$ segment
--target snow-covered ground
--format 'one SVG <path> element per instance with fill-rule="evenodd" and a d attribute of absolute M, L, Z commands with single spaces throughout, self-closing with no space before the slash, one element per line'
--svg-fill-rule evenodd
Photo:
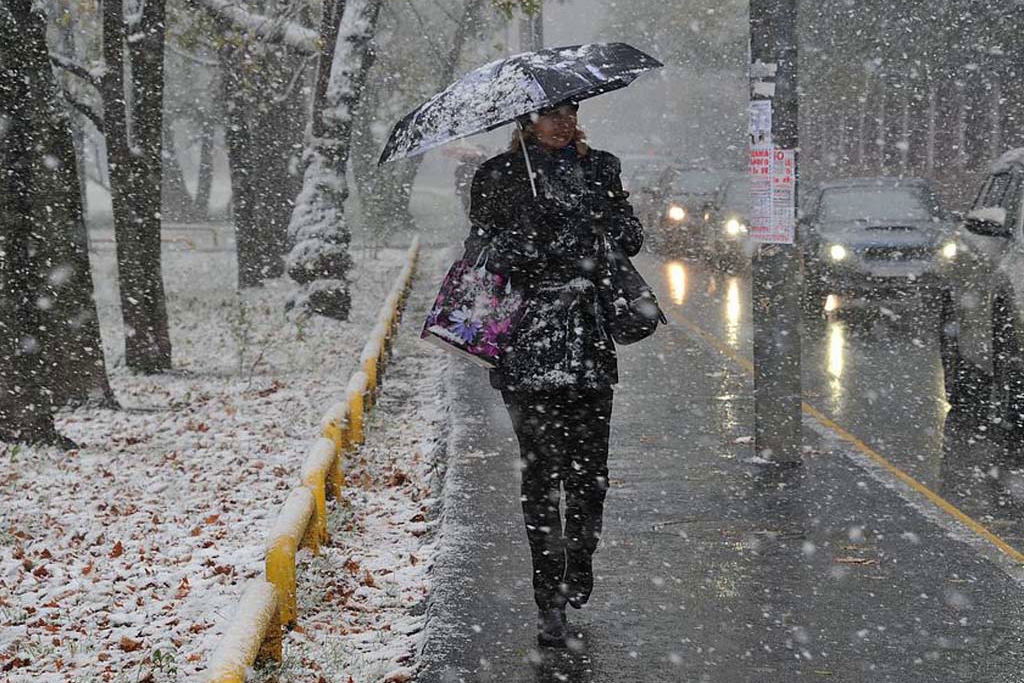
<path fill-rule="evenodd" d="M 355 249 L 353 312 L 348 323 L 314 319 L 298 323 L 284 318 L 287 281 L 237 295 L 234 260 L 225 240 L 198 233 L 195 239 L 174 240 L 165 246 L 165 267 L 175 372 L 153 378 L 125 372 L 110 245 L 100 242 L 93 256 L 104 336 L 115 389 L 124 411 L 80 410 L 61 414 L 59 428 L 82 446 L 76 451 L 0 447 L 0 679 L 7 681 L 171 681 L 195 679 L 247 579 L 262 572 L 263 537 L 291 488 L 326 407 L 340 398 L 380 306 L 401 269 L 405 249 L 389 249 L 376 253 Z M 280 679 L 310 680 L 310 670 L 331 680 L 375 681 L 408 665 L 420 624 L 408 611 L 424 599 L 431 552 L 427 524 L 444 420 L 428 387 L 437 387 L 438 353 L 413 342 L 414 312 L 386 383 L 385 397 L 370 423 L 369 443 L 351 464 L 349 505 L 333 514 L 334 545 L 300 569 L 300 628 L 288 636 Z M 383 430 L 389 415 L 402 417 L 401 427 Z"/>

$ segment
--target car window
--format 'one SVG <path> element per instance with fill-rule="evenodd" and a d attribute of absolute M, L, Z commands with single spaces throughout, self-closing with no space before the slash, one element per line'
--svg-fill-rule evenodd
<path fill-rule="evenodd" d="M 923 192 L 909 188 L 885 187 L 852 187 L 828 189 L 822 192 L 819 207 L 819 215 L 822 220 L 843 222 L 854 221 L 868 222 L 881 221 L 917 221 L 930 220 L 933 216 L 933 209 Z"/>
<path fill-rule="evenodd" d="M 717 175 L 703 171 L 683 171 L 675 174 L 671 181 L 672 189 L 685 194 L 713 194 L 718 191 L 722 179 Z"/>
<path fill-rule="evenodd" d="M 1012 181 L 1010 173 L 1001 173 L 992 176 L 986 188 L 981 192 L 974 208 L 991 208 L 1004 207 L 1004 203 L 1007 193 Z"/>
<path fill-rule="evenodd" d="M 1016 235 L 1018 223 L 1019 225 L 1021 205 L 1021 180 L 1019 176 L 1012 176 L 1003 199 L 1003 206 L 1006 210 L 1006 226 L 1011 229 L 1012 233 Z"/>
<path fill-rule="evenodd" d="M 725 207 L 736 209 L 743 209 L 749 206 L 750 202 L 750 198 L 751 184 L 749 180 L 741 180 L 730 183 L 725 192 L 724 203 Z"/>

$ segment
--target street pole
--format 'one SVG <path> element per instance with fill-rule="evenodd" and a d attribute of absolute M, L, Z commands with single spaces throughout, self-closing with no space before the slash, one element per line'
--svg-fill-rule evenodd
<path fill-rule="evenodd" d="M 524 13 L 520 20 L 520 41 L 521 49 L 525 51 L 533 51 L 542 49 L 544 45 L 543 26 L 543 3 L 539 2 L 536 9 L 532 14 Z"/>
<path fill-rule="evenodd" d="M 797 0 L 750 0 L 751 54 L 751 170 L 755 170 L 755 150 L 762 149 L 762 159 L 770 157 L 775 162 L 760 180 L 752 178 L 755 197 L 760 189 L 764 241 L 756 247 L 752 265 L 752 293 L 754 338 L 755 446 L 757 455 L 775 464 L 799 464 L 801 459 L 801 417 L 802 413 L 800 328 L 801 322 L 799 260 L 794 240 L 796 209 L 798 130 L 797 63 Z M 758 134 L 754 111 L 770 112 L 770 119 L 760 116 L 762 131 Z M 752 235 L 757 241 L 760 228 L 752 224 Z"/>

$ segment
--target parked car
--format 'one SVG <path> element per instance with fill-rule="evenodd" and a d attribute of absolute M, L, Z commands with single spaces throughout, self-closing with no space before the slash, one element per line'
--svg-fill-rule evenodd
<path fill-rule="evenodd" d="M 953 219 L 940 205 L 932 186 L 927 180 L 914 178 L 861 178 L 836 180 L 820 184 L 811 194 L 807 211 L 798 223 L 798 238 L 803 270 L 804 303 L 810 312 L 819 312 L 830 294 L 837 295 L 848 304 L 923 305 L 934 299 L 941 290 L 940 265 L 952 236 Z"/>
<path fill-rule="evenodd" d="M 1016 429 L 1024 427 L 1024 265 L 1024 233 L 1021 207 L 1024 184 L 1024 149 L 1005 154 L 991 169 L 970 211 L 956 231 L 955 238 L 945 249 L 948 262 L 945 271 L 948 288 L 941 302 L 939 334 L 947 400 L 954 405 L 964 405 L 991 400 L 997 412 L 998 423 Z"/>
<path fill-rule="evenodd" d="M 745 174 L 737 174 L 729 177 L 720 189 L 713 203 L 709 220 L 704 223 L 705 230 L 703 240 L 706 258 L 714 267 L 730 271 L 737 271 L 750 263 L 750 246 L 748 220 L 751 200 L 750 196 L 751 184 L 749 176 Z"/>
<path fill-rule="evenodd" d="M 681 165 L 671 165 L 664 169 L 654 188 L 653 204 L 655 211 L 650 224 L 653 234 L 652 244 L 656 250 L 669 255 L 686 255 L 698 257 L 705 253 L 704 234 L 704 224 L 710 220 L 715 198 L 726 178 L 724 173 L 701 167 Z"/>

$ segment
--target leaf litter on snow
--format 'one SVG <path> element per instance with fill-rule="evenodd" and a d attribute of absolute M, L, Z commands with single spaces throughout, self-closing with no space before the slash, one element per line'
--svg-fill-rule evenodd
<path fill-rule="evenodd" d="M 134 376 L 123 368 L 123 336 L 115 289 L 113 253 L 103 250 L 93 256 L 100 315 L 112 383 L 124 410 L 80 409 L 59 414 L 58 427 L 82 447 L 69 453 L 39 448 L 5 448 L 0 453 L 0 678 L 6 681 L 170 681 L 194 679 L 217 640 L 246 580 L 262 572 L 264 537 L 274 514 L 298 479 L 298 472 L 325 409 L 341 395 L 383 300 L 403 264 L 405 249 L 384 249 L 375 255 L 356 249 L 351 320 L 344 323 L 318 319 L 286 320 L 282 311 L 292 284 L 275 280 L 258 290 L 236 293 L 234 257 L 230 252 L 167 251 L 165 267 L 175 371 L 160 376 Z M 388 577 L 374 558 L 359 558 L 378 583 L 405 577 L 397 570 Z"/>

